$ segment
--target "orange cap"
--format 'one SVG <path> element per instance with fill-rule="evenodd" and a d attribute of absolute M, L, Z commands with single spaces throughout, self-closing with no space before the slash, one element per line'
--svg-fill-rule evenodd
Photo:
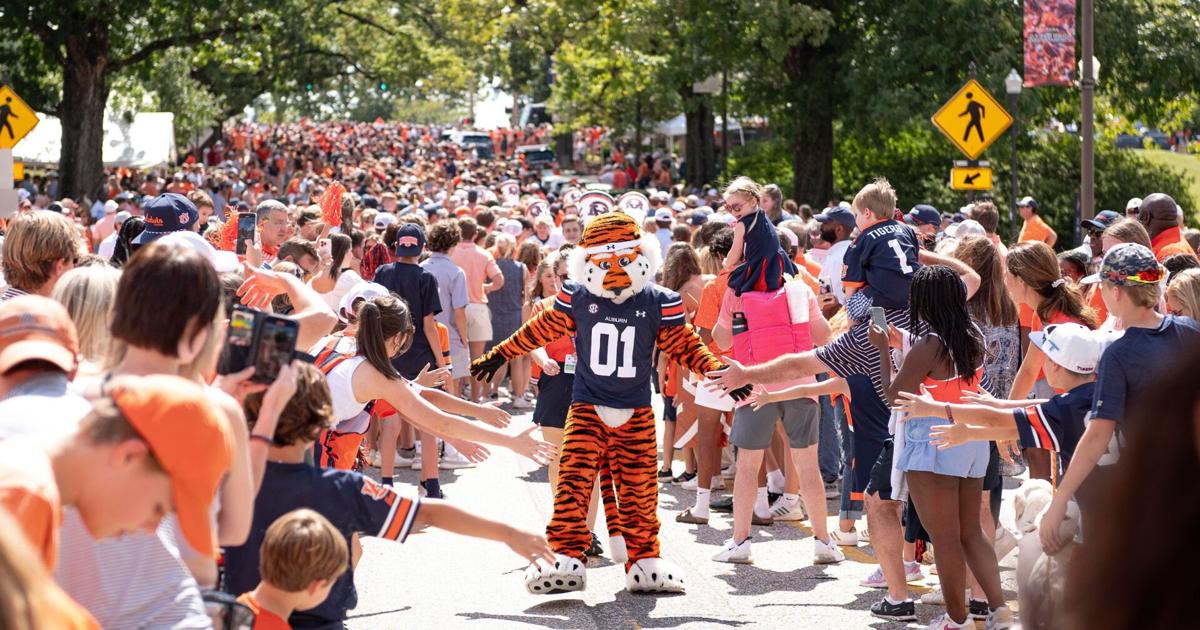
<path fill-rule="evenodd" d="M 0 373 L 4 373 L 20 363 L 31 360 L 41 360 L 50 362 L 69 374 L 73 374 L 77 365 L 78 342 L 75 326 L 65 308 L 55 300 L 35 295 L 22 295 L 0 304 Z"/>
<path fill-rule="evenodd" d="M 166 375 L 152 375 L 143 377 L 116 379 L 111 389 L 111 397 L 131 426 L 137 431 L 171 479 L 175 510 L 184 538 L 198 552 L 214 557 L 217 547 L 210 514 L 210 507 L 220 483 L 231 465 L 234 442 L 227 422 L 199 385 L 182 377 Z"/>
<path fill-rule="evenodd" d="M 471 208 L 465 206 L 461 206 L 455 210 L 455 217 L 461 217 L 468 216 L 472 213 Z"/>

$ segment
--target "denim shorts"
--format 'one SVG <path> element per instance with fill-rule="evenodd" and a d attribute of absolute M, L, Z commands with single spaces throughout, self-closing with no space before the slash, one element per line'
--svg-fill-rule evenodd
<path fill-rule="evenodd" d="M 930 472 L 950 476 L 964 478 L 983 478 L 987 470 L 989 458 L 989 443 L 984 441 L 972 442 L 940 451 L 930 440 L 930 427 L 949 423 L 945 418 L 918 417 L 908 419 L 900 430 L 904 431 L 905 442 L 896 462 L 897 469 L 907 472 L 914 471 Z"/>

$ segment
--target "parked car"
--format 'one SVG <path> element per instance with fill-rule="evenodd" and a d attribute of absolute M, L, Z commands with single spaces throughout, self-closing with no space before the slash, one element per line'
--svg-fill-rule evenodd
<path fill-rule="evenodd" d="M 480 159 L 491 159 L 493 156 L 493 145 L 492 140 L 489 135 L 483 132 L 471 131 L 457 131 L 451 133 L 449 137 L 450 141 L 458 145 L 465 151 L 474 149 Z"/>
<path fill-rule="evenodd" d="M 524 160 L 524 169 L 530 173 L 535 173 L 545 176 L 547 171 L 551 171 L 557 164 L 554 152 L 546 145 L 527 145 L 519 147 L 515 150 L 515 158 Z"/>
<path fill-rule="evenodd" d="M 1148 142 L 1155 144 L 1161 149 L 1169 149 L 1170 147 L 1167 135 L 1161 131 L 1148 129 L 1139 134 L 1120 134 L 1116 139 L 1115 144 L 1117 148 L 1138 149 L 1146 148 Z"/>

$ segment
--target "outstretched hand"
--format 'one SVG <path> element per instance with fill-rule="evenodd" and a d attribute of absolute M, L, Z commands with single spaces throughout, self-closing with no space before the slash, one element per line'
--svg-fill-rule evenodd
<path fill-rule="evenodd" d="M 519 556 L 533 563 L 541 559 L 551 564 L 555 561 L 554 553 L 547 540 L 543 534 L 524 531 L 519 529 L 513 528 L 504 539 L 504 543 Z"/>
<path fill-rule="evenodd" d="M 245 279 L 235 294 L 241 299 L 241 304 L 247 307 L 260 310 L 269 306 L 273 298 L 288 291 L 288 283 L 282 275 L 269 270 L 253 267 L 243 262 L 243 268 Z"/>
<path fill-rule="evenodd" d="M 470 366 L 470 373 L 475 380 L 482 382 L 491 382 L 498 371 L 505 365 L 506 361 L 504 357 L 498 353 L 490 353 L 473 361 Z"/>
<path fill-rule="evenodd" d="M 704 375 L 711 380 L 708 386 L 711 391 L 728 391 L 738 389 L 748 384 L 749 380 L 746 376 L 744 366 L 732 358 L 725 358 L 726 367 L 708 372 Z"/>
<path fill-rule="evenodd" d="M 558 447 L 551 443 L 540 440 L 531 434 L 540 427 L 534 424 L 512 438 L 511 450 L 528 458 L 540 465 L 545 465 L 558 455 Z"/>

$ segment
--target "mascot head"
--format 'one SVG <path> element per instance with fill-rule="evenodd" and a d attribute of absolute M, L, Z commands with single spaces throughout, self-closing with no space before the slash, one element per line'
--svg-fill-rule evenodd
<path fill-rule="evenodd" d="M 620 303 L 638 293 L 652 281 L 660 263 L 659 244 L 653 236 L 644 237 L 636 221 L 626 214 L 619 212 L 609 212 L 592 219 L 587 225 L 577 248 L 570 251 L 569 270 L 572 279 L 581 284 L 592 294 Z"/>

